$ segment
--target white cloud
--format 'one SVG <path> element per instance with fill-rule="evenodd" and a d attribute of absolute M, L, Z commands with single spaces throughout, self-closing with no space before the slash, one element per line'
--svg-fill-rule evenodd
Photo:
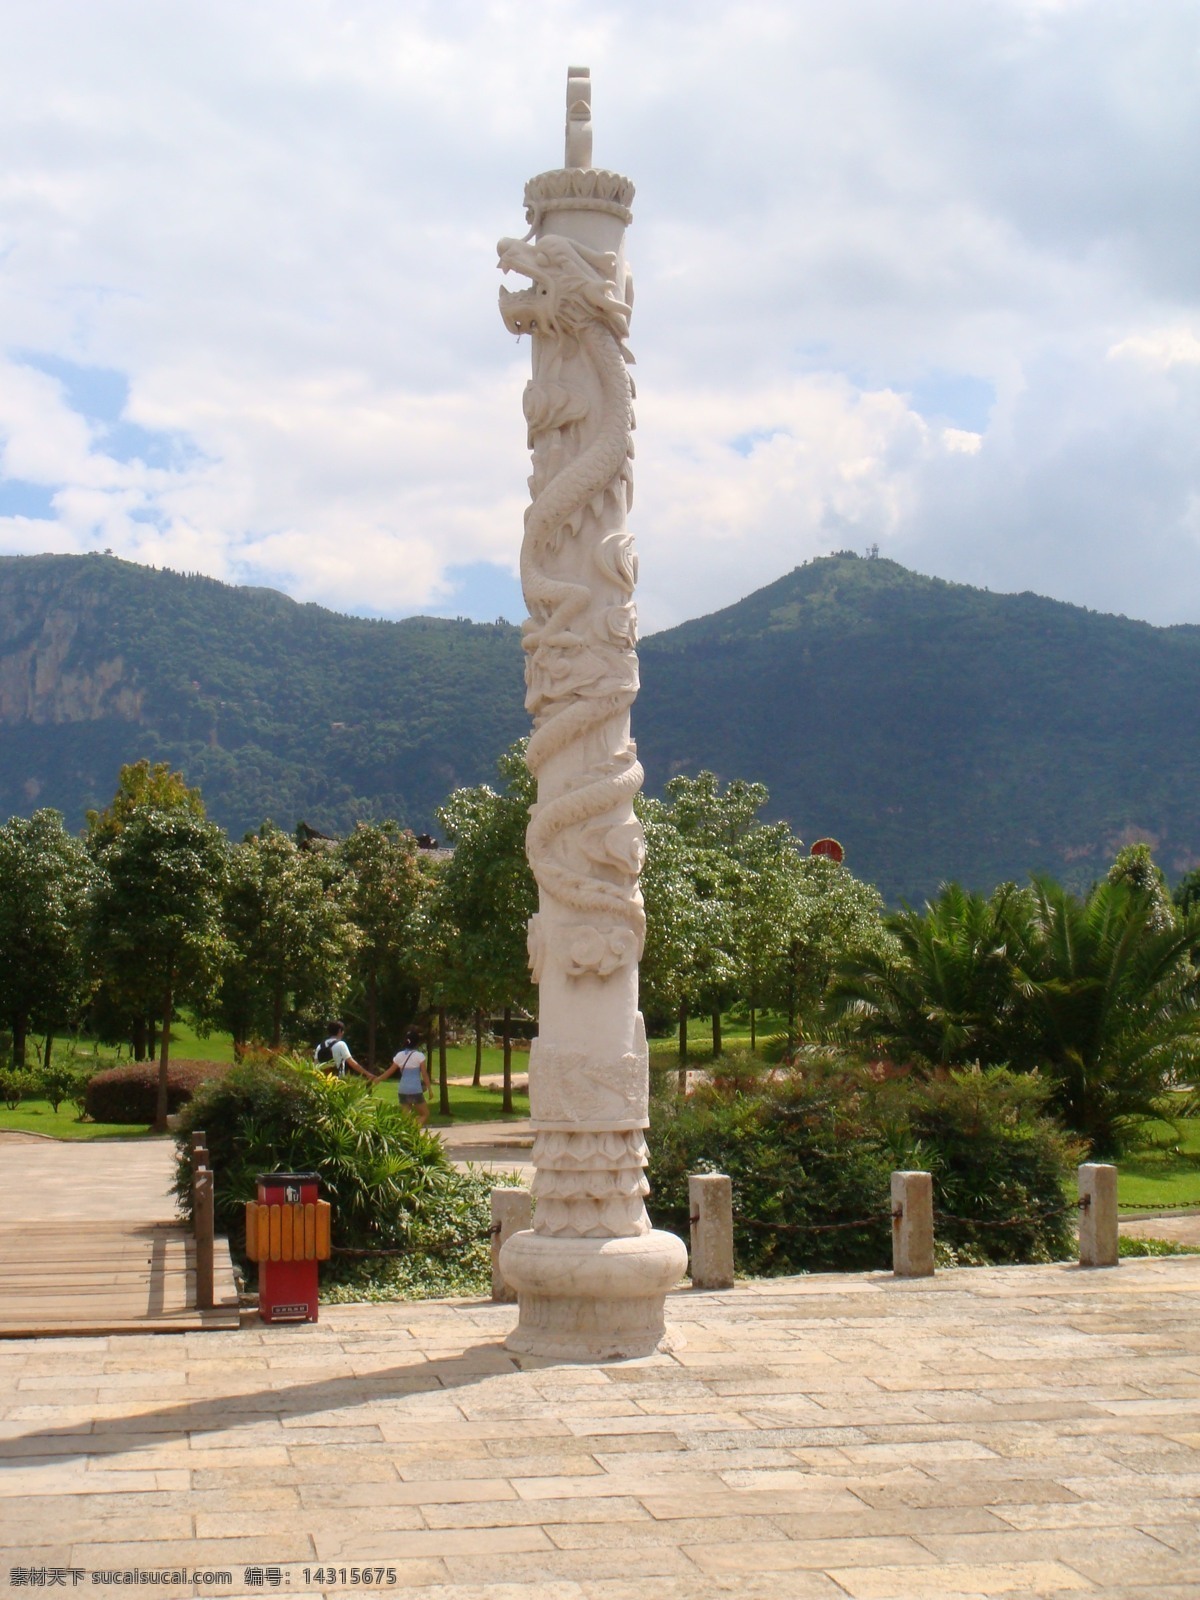
<path fill-rule="evenodd" d="M 1131 335 L 1112 346 L 1108 352 L 1110 358 L 1130 357 L 1161 368 L 1200 363 L 1200 338 L 1189 326 L 1162 329 L 1138 335 Z"/>
<path fill-rule="evenodd" d="M 942 575 L 1046 592 L 1161 620 L 1200 620 L 1195 511 L 1200 485 L 1194 223 L 1200 204 L 1199 20 L 1189 0 L 984 0 L 887 1 L 697 0 L 687 8 L 624 0 L 519 8 L 509 0 L 259 0 L 173 0 L 14 0 L 0 81 L 0 550 L 105 548 L 358 610 L 397 614 L 454 603 L 449 570 L 479 563 L 515 570 L 527 471 L 519 400 L 529 351 L 513 349 L 495 312 L 494 239 L 520 225 L 523 180 L 560 159 L 563 69 L 579 59 L 593 66 L 597 160 L 632 174 L 640 190 L 630 244 L 638 279 L 639 456 L 634 527 L 643 549 L 643 623 L 652 628 L 727 602 L 816 552 L 871 544 Z M 115 412 L 91 413 L 54 360 L 126 380 Z M 967 393 L 990 396 L 985 415 L 954 411 Z"/>
<path fill-rule="evenodd" d="M 639 408 L 638 451 L 656 461 L 656 472 L 638 477 L 634 519 L 642 529 L 641 614 L 646 631 L 725 605 L 814 555 L 845 547 L 858 548 L 893 538 L 912 505 L 920 464 L 941 447 L 932 432 L 898 395 L 888 391 L 862 393 L 844 379 L 800 378 L 770 390 L 695 393 L 676 389 Z M 747 438 L 747 418 L 762 417 L 763 424 Z"/>

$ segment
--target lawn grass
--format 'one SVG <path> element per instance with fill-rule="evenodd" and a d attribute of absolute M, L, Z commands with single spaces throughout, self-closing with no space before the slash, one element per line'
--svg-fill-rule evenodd
<path fill-rule="evenodd" d="M 171 1054 L 181 1059 L 230 1063 L 235 1059 L 231 1035 L 216 1032 L 201 1038 L 187 1021 L 176 1020 L 171 1029 Z M 467 1038 L 460 1044 L 447 1046 L 448 1075 L 452 1080 L 471 1079 L 474 1073 L 475 1051 L 473 1039 Z M 485 1075 L 500 1075 L 503 1070 L 503 1051 L 500 1045 L 484 1046 L 482 1070 Z M 512 1053 L 512 1070 L 514 1075 L 527 1073 L 529 1051 L 514 1049 Z M 347 1039 L 358 1060 L 365 1061 L 364 1042 L 348 1033 Z M 391 1063 L 388 1047 L 381 1043 L 375 1070 L 382 1071 Z M 430 1065 L 435 1077 L 437 1070 L 437 1050 L 435 1042 Z M 310 1057 L 312 1048 L 299 1047 L 297 1054 Z"/>
<path fill-rule="evenodd" d="M 172 1055 L 181 1059 L 218 1062 L 230 1065 L 235 1060 L 232 1035 L 216 1032 L 202 1039 L 186 1019 L 177 1018 L 172 1024 L 170 1049 Z"/>
<path fill-rule="evenodd" d="M 47 1101 L 27 1098 L 14 1112 L 0 1105 L 0 1129 L 40 1134 L 64 1140 L 95 1140 L 108 1138 L 153 1137 L 145 1125 L 102 1124 L 79 1121 L 74 1106 L 64 1101 L 56 1116 Z M 474 1088 L 460 1078 L 450 1083 L 451 1118 L 445 1119 L 438 1114 L 438 1085 L 435 1077 L 430 1097 L 430 1126 L 451 1126 L 461 1123 L 520 1120 L 529 1117 L 528 1094 L 514 1090 L 512 1116 L 506 1117 L 502 1108 L 502 1094 L 499 1086 Z M 374 1091 L 379 1095 L 396 1094 L 393 1080 Z"/>
<path fill-rule="evenodd" d="M 13 1111 L 0 1103 L 0 1129 L 36 1134 L 69 1141 L 89 1141 L 108 1138 L 149 1137 L 149 1130 L 146 1124 L 108 1124 L 81 1120 L 76 1106 L 69 1100 L 61 1101 L 57 1114 L 46 1099 L 25 1097 Z M 112 1054 L 87 1039 L 58 1038 L 52 1042 L 52 1058 L 59 1061 L 68 1060 L 82 1065 L 90 1056 L 94 1061 L 94 1072 L 116 1064 Z M 34 1052 L 31 1047 L 29 1059 L 32 1069 Z M 36 1054 L 40 1065 L 40 1048 Z"/>
<path fill-rule="evenodd" d="M 76 1109 L 69 1101 L 61 1103 L 57 1116 L 45 1100 L 28 1098 L 12 1112 L 0 1104 L 0 1129 L 35 1133 L 66 1140 L 93 1140 L 109 1138 L 153 1137 L 146 1126 L 87 1122 L 78 1120 Z M 474 1045 L 472 1040 L 447 1050 L 452 1116 L 445 1120 L 437 1114 L 438 1096 L 436 1049 L 432 1063 L 431 1126 L 505 1119 L 500 1086 L 473 1088 L 470 1081 L 474 1070 Z M 175 1058 L 229 1063 L 234 1059 L 231 1036 L 216 1034 L 201 1039 L 190 1025 L 178 1022 L 172 1026 L 171 1051 Z M 55 1041 L 54 1055 L 67 1052 L 77 1061 L 91 1055 L 96 1057 L 96 1071 L 115 1064 L 112 1053 L 86 1040 L 63 1040 Z M 503 1069 L 503 1050 L 486 1046 L 483 1055 L 483 1074 L 501 1076 Z M 514 1089 L 512 1120 L 529 1117 L 528 1093 Z M 514 1078 L 528 1074 L 528 1051 L 513 1051 L 512 1070 Z M 396 1095 L 395 1079 L 379 1087 L 377 1093 Z"/>
<path fill-rule="evenodd" d="M 473 1040 L 467 1038 L 460 1045 L 447 1045 L 447 1076 L 453 1081 L 470 1080 L 474 1074 L 475 1048 Z M 482 1073 L 486 1076 L 501 1076 L 503 1072 L 503 1047 L 485 1045 L 482 1054 Z M 528 1073 L 529 1051 L 513 1049 L 511 1057 L 512 1076 L 524 1076 Z M 430 1072 L 436 1086 L 438 1071 L 438 1050 L 435 1042 L 429 1061 Z M 385 1057 L 377 1064 L 382 1071 L 389 1061 Z"/>
<path fill-rule="evenodd" d="M 687 1061 L 692 1066 L 703 1067 L 712 1060 L 711 1017 L 702 1016 L 689 1019 Z M 755 1053 L 763 1054 L 768 1043 L 781 1041 L 786 1032 L 786 1018 L 780 1014 L 759 1012 L 756 1022 Z M 722 1051 L 750 1049 L 750 1029 L 748 1017 L 724 1015 L 722 1019 Z M 649 1052 L 652 1064 L 659 1066 L 678 1065 L 678 1029 L 649 1039 Z"/>
<path fill-rule="evenodd" d="M 62 1102 L 56 1115 L 47 1100 L 24 1099 L 14 1111 L 0 1105 L 0 1129 L 39 1134 L 63 1140 L 94 1140 L 108 1138 L 148 1137 L 150 1133 L 146 1125 L 101 1124 L 78 1120 L 76 1108 L 69 1102 Z"/>
<path fill-rule="evenodd" d="M 451 1065 L 453 1053 L 448 1047 L 448 1085 L 451 1114 L 448 1119 L 439 1114 L 439 1089 L 436 1056 L 431 1074 L 431 1088 L 427 1098 L 430 1112 L 429 1125 L 434 1127 L 497 1120 L 520 1120 L 530 1117 L 528 1092 L 513 1089 L 513 1112 L 507 1117 L 503 1110 L 502 1087 L 498 1084 L 473 1087 L 470 1081 L 474 1059 L 473 1045 L 470 1050 L 470 1062 L 466 1072 L 455 1073 Z M 377 1096 L 394 1098 L 398 1093 L 395 1077 L 372 1088 Z M 527 1056 L 521 1056 L 519 1065 L 514 1054 L 513 1076 L 527 1071 Z M 485 1051 L 484 1072 L 491 1072 Z"/>
<path fill-rule="evenodd" d="M 1200 1208 L 1200 1118 L 1181 1118 L 1172 1122 L 1163 1121 L 1148 1124 L 1146 1129 L 1147 1145 L 1126 1155 L 1117 1162 L 1119 1174 L 1119 1199 L 1122 1207 L 1135 1206 L 1149 1209 L 1193 1203 Z"/>
<path fill-rule="evenodd" d="M 505 1117 L 502 1108 L 502 1094 L 500 1088 L 484 1086 L 473 1088 L 470 1083 L 452 1082 L 450 1088 L 451 1119 L 444 1119 L 438 1112 L 439 1099 L 437 1082 L 435 1077 L 429 1097 L 431 1127 L 496 1120 L 503 1121 L 526 1119 L 530 1116 L 528 1094 L 513 1090 L 513 1117 Z M 380 1093 L 389 1086 L 381 1086 Z"/>
<path fill-rule="evenodd" d="M 171 1031 L 171 1054 L 176 1058 L 230 1064 L 234 1059 L 232 1036 L 216 1031 L 202 1038 L 185 1017 L 175 1019 Z M 451 1081 L 470 1080 L 474 1075 L 475 1049 L 473 1038 L 467 1033 L 459 1044 L 447 1047 L 447 1070 Z M 710 1019 L 703 1017 L 692 1019 L 689 1028 L 689 1062 L 703 1066 L 711 1057 Z M 75 1042 L 65 1038 L 54 1041 L 54 1055 L 73 1050 L 77 1054 L 98 1053 L 105 1065 L 116 1064 L 114 1052 L 84 1037 Z M 725 1048 L 749 1048 L 749 1021 L 727 1017 L 723 1021 L 723 1044 Z M 656 1065 L 676 1064 L 678 1057 L 677 1034 L 650 1040 L 650 1056 Z M 482 1074 L 499 1076 L 503 1070 L 503 1050 L 499 1043 L 483 1046 Z M 766 1040 L 783 1031 L 784 1019 L 764 1014 L 758 1020 L 757 1039 L 760 1048 Z M 526 1049 L 512 1050 L 512 1070 L 515 1076 L 527 1074 L 529 1055 Z M 389 1045 L 380 1043 L 377 1070 L 383 1070 L 390 1062 Z M 365 1041 L 355 1036 L 353 1029 L 347 1036 L 352 1050 L 364 1051 Z M 437 1074 L 437 1049 L 435 1041 L 430 1062 L 432 1073 Z M 311 1053 L 301 1046 L 300 1055 Z"/>

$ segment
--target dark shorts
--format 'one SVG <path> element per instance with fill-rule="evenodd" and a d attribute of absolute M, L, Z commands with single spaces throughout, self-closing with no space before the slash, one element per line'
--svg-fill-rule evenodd
<path fill-rule="evenodd" d="M 414 1094 L 402 1093 L 399 1094 L 399 1103 L 402 1105 L 413 1105 L 425 1103 L 425 1096 L 423 1092 L 413 1093 Z"/>

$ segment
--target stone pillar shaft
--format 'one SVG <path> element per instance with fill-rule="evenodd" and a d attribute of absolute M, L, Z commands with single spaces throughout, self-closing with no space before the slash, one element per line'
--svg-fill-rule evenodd
<path fill-rule="evenodd" d="M 581 1356 L 645 1353 L 661 1339 L 663 1294 L 684 1270 L 682 1243 L 652 1230 L 644 1208 L 649 1057 L 637 1000 L 637 965 L 646 926 L 638 883 L 645 843 L 632 804 L 643 778 L 630 735 L 629 711 L 638 689 L 634 592 L 637 567 L 626 519 L 632 495 L 631 281 L 623 250 L 634 189 L 628 178 L 574 162 L 591 162 L 590 85 L 586 69 L 570 69 L 567 99 L 566 166 L 532 178 L 526 187 L 527 235 L 499 241 L 499 265 L 532 280 L 531 289 L 501 292 L 501 314 L 509 331 L 533 337 L 532 377 L 523 401 L 533 465 L 520 560 L 528 617 L 523 629 L 528 710 L 534 720 L 527 758 L 539 788 L 527 835 L 528 857 L 539 887 L 539 910 L 529 926 L 530 963 L 539 991 L 539 1032 L 529 1059 L 536 1206 L 533 1232 L 515 1235 L 504 1247 L 503 1276 L 520 1290 L 521 1323 L 509 1345 L 542 1354 Z"/>

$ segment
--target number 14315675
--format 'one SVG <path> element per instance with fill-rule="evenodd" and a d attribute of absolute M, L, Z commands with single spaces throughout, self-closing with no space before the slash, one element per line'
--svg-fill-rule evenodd
<path fill-rule="evenodd" d="M 395 1585 L 397 1581 L 397 1569 L 393 1567 L 318 1567 L 302 1569 L 304 1584 L 329 1584 L 369 1586 L 384 1586 Z"/>

